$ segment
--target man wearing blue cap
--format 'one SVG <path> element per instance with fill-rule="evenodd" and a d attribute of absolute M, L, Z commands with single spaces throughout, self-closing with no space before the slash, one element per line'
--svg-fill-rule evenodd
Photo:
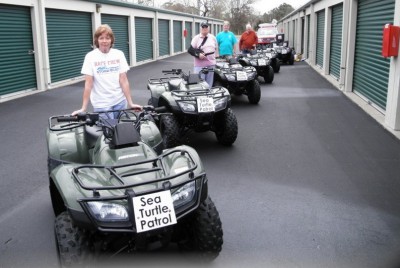
<path fill-rule="evenodd" d="M 209 33 L 209 26 L 207 21 L 203 21 L 200 25 L 201 29 L 199 34 L 194 37 L 191 42 L 191 46 L 196 49 L 201 49 L 202 52 L 194 57 L 194 72 L 199 73 L 202 68 L 206 67 L 210 68 L 214 68 L 216 63 L 216 59 L 215 59 L 218 55 L 218 44 L 215 36 Z M 206 74 L 202 73 L 201 76 L 208 84 L 211 87 L 213 84 L 214 76 L 214 72 L 209 72 Z"/>

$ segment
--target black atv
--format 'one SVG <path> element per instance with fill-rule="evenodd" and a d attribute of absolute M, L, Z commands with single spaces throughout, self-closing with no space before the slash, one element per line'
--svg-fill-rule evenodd
<path fill-rule="evenodd" d="M 257 45 L 257 53 L 260 54 L 265 55 L 270 61 L 270 65 L 273 69 L 275 73 L 278 73 L 280 71 L 280 67 L 281 63 L 275 50 L 271 47 L 267 47 L 263 45 Z"/>
<path fill-rule="evenodd" d="M 289 43 L 288 41 L 284 41 L 284 34 L 277 34 L 276 37 L 277 42 L 272 43 L 272 47 L 273 49 L 277 54 L 277 58 L 283 63 L 293 65 L 294 61 L 295 50 L 294 49 L 289 47 Z"/>
<path fill-rule="evenodd" d="M 251 50 L 250 53 L 246 54 L 239 54 L 238 57 L 238 62 L 243 66 L 251 66 L 255 68 L 258 76 L 262 76 L 264 79 L 265 83 L 272 83 L 274 78 L 274 71 L 271 65 L 271 61 L 267 56 L 266 58 L 265 54 L 257 53 L 257 50 Z"/>
<path fill-rule="evenodd" d="M 292 65 L 294 64 L 294 56 L 295 52 L 294 49 L 289 47 L 287 41 L 284 41 L 282 45 L 274 44 L 274 45 L 273 49 L 276 51 L 277 55 L 277 57 L 282 63 Z"/>
<path fill-rule="evenodd" d="M 225 58 L 218 58 L 216 65 L 214 69 L 214 81 L 213 85 L 217 87 L 222 86 L 228 89 L 231 94 L 238 95 L 247 95 L 248 99 L 251 104 L 257 104 L 260 100 L 261 96 L 261 92 L 259 83 L 256 78 L 257 78 L 257 72 L 255 68 L 251 66 L 243 66 L 234 58 L 227 59 Z"/>
<path fill-rule="evenodd" d="M 153 78 L 149 79 L 147 88 L 151 91 L 151 97 L 148 103 L 156 107 L 165 107 L 168 112 L 161 115 L 157 121 L 162 135 L 165 148 L 170 148 L 182 144 L 184 135 L 190 131 L 201 132 L 214 131 L 218 142 L 224 145 L 232 145 L 235 141 L 237 137 L 238 131 L 237 119 L 230 107 L 231 101 L 231 97 L 229 91 L 225 88 L 221 86 L 215 86 L 210 88 L 208 84 L 200 78 L 200 74 L 193 73 L 186 74 L 180 69 L 170 69 L 162 73 L 173 76 L 158 78 Z M 207 68 L 203 68 L 200 73 L 205 73 L 212 71 Z"/>

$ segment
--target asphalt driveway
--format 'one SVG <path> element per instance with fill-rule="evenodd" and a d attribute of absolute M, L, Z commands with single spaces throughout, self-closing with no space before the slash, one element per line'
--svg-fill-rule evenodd
<path fill-rule="evenodd" d="M 190 134 L 186 142 L 199 152 L 209 177 L 210 195 L 219 210 L 224 230 L 224 243 L 222 252 L 210 267 L 400 267 L 400 141 L 325 80 L 303 61 L 292 66 L 283 66 L 271 85 L 261 83 L 262 95 L 259 105 L 251 105 L 244 96 L 233 96 L 232 108 L 238 119 L 239 132 L 237 141 L 229 148 L 218 144 L 213 133 Z M 81 82 L 76 84 L 25 97 L 0 104 L 1 141 L 0 146 L 0 267 L 54 267 L 57 263 L 53 232 L 53 217 L 48 190 L 45 133 L 48 117 L 57 114 L 67 114 L 80 107 L 83 87 Z M 146 105 L 149 95 L 146 85 L 148 78 L 161 76 L 161 70 L 175 68 L 192 69 L 192 59 L 186 54 L 134 67 L 128 74 L 135 102 Z M 186 267 L 195 263 L 181 263 L 173 248 L 162 254 L 146 255 L 139 264 L 175 266 L 179 264 Z M 136 266 L 135 259 L 130 259 L 129 264 Z"/>

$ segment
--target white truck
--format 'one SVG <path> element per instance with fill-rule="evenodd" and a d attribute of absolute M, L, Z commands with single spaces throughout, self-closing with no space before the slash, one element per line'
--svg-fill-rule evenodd
<path fill-rule="evenodd" d="M 272 22 L 273 23 L 263 23 L 258 25 L 259 27 L 258 31 L 257 32 L 258 40 L 258 44 L 261 45 L 266 45 L 276 41 L 276 36 L 278 33 L 278 31 L 276 23 Z"/>

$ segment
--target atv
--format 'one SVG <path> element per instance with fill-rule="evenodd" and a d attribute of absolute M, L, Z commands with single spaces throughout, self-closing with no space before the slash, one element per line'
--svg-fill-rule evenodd
<path fill-rule="evenodd" d="M 243 66 L 252 66 L 256 69 L 257 73 L 258 76 L 262 76 L 264 79 L 265 83 L 272 83 L 274 78 L 274 71 L 271 65 L 271 61 L 267 56 L 266 58 L 265 54 L 257 53 L 257 50 L 251 50 L 250 53 L 246 54 L 239 54 L 238 57 L 238 62 Z"/>
<path fill-rule="evenodd" d="M 210 87 L 205 81 L 200 78 L 200 74 L 208 72 L 213 71 L 206 67 L 202 69 L 199 74 L 192 73 L 187 74 L 180 69 L 164 70 L 163 73 L 170 76 L 166 77 L 149 79 L 147 87 L 151 93 L 151 97 L 148 102 L 155 107 L 165 107 L 169 113 L 162 114 L 157 122 L 162 135 L 165 148 L 169 148 L 174 147 L 183 143 L 183 137 L 190 131 L 200 132 L 213 131 L 219 143 L 228 146 L 233 144 L 237 138 L 238 130 L 237 119 L 230 107 L 231 99 L 229 91 L 225 88 L 221 86 Z"/>
<path fill-rule="evenodd" d="M 293 48 L 290 48 L 287 41 L 286 41 L 281 44 L 274 43 L 273 45 L 273 49 L 275 50 L 277 54 L 277 58 L 283 63 L 291 65 L 295 64 L 294 63 L 294 56 L 295 52 Z"/>
<path fill-rule="evenodd" d="M 259 83 L 256 78 L 257 76 L 257 72 L 255 68 L 251 66 L 243 66 L 238 62 L 236 58 L 232 58 L 228 59 L 221 57 L 222 58 L 217 58 L 217 62 L 214 69 L 214 81 L 213 85 L 217 87 L 221 87 L 222 86 L 228 89 L 231 94 L 238 95 L 247 95 L 248 99 L 251 104 L 257 104 L 260 100 L 261 96 L 261 92 Z"/>
<path fill-rule="evenodd" d="M 166 247 L 171 243 L 177 243 L 179 248 L 192 251 L 206 260 L 212 260 L 218 256 L 223 243 L 223 231 L 218 211 L 208 194 L 208 181 L 204 168 L 197 152 L 189 146 L 182 146 L 157 152 L 158 145 L 161 144 L 161 137 L 153 119 L 155 111 L 154 107 L 146 106 L 139 114 L 128 110 L 122 111 L 119 119 L 106 119 L 102 113 L 87 113 L 74 116 L 50 116 L 47 132 L 49 186 L 52 205 L 55 215 L 55 237 L 61 266 L 81 266 L 112 259 L 115 255 Z"/>
<path fill-rule="evenodd" d="M 260 45 L 257 45 L 257 53 L 263 55 L 265 55 L 270 61 L 270 65 L 273 69 L 275 73 L 278 73 L 280 70 L 280 66 L 281 64 L 279 58 L 278 60 L 278 55 L 274 49 L 272 48 Z"/>

